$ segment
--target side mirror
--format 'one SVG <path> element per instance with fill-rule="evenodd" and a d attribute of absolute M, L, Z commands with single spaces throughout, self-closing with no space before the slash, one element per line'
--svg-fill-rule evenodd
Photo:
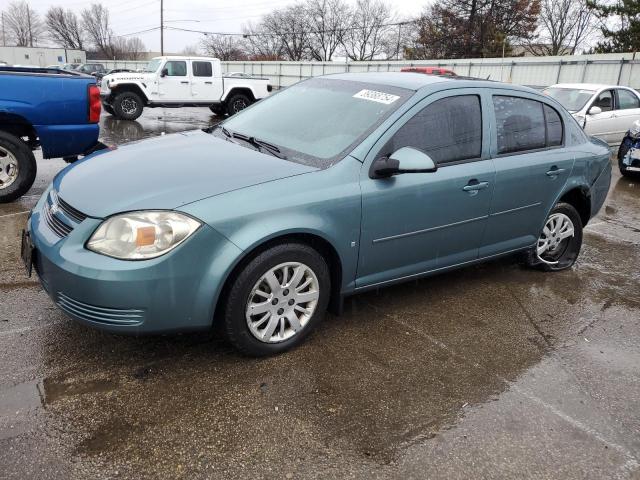
<path fill-rule="evenodd" d="M 387 178 L 395 175 L 409 173 L 429 173 L 437 171 L 437 166 L 433 159 L 428 155 L 421 151 L 411 147 L 402 147 L 395 152 L 389 157 L 382 157 L 375 160 L 372 165 L 370 171 L 370 178 Z"/>
<path fill-rule="evenodd" d="M 163 68 L 161 71 L 160 76 L 163 77 L 167 76 L 168 74 L 168 70 L 167 68 Z"/>
<path fill-rule="evenodd" d="M 596 115 L 602 113 L 602 109 L 599 107 L 594 105 L 589 109 L 588 114 L 592 115 Z"/>

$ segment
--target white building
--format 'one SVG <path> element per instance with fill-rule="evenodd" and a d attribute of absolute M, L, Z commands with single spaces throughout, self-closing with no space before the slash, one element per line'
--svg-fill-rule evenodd
<path fill-rule="evenodd" d="M 37 47 L 18 47 L 0 46 L 0 62 L 5 62 L 10 65 L 33 66 L 45 67 L 51 65 L 59 65 L 65 63 L 86 63 L 86 52 L 81 50 L 76 50 L 61 48 Z"/>

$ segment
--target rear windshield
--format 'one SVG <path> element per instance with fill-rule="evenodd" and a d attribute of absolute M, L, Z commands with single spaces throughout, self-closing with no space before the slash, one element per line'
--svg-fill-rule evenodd
<path fill-rule="evenodd" d="M 553 98 L 557 101 L 567 110 L 571 112 L 576 112 L 582 109 L 593 95 L 594 95 L 596 91 L 583 89 L 565 88 L 551 87 L 544 90 L 543 93 Z"/>
<path fill-rule="evenodd" d="M 410 90 L 382 85 L 324 78 L 314 78 L 289 87 L 241 112 L 223 123 L 228 131 L 252 137 L 276 145 L 289 160 L 321 168 L 329 166 L 341 159 L 394 111 L 398 109 L 414 92 Z"/>

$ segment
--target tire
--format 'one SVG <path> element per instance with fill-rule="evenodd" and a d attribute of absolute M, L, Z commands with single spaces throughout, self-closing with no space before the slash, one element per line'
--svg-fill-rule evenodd
<path fill-rule="evenodd" d="M 24 141 L 13 135 L 0 131 L 0 203 L 5 203 L 10 202 L 22 196 L 29 190 L 35 181 L 37 166 L 35 158 L 31 150 Z"/>
<path fill-rule="evenodd" d="M 234 94 L 226 102 L 227 106 L 226 109 L 229 116 L 233 115 L 237 113 L 251 105 L 251 101 L 250 98 L 243 94 Z"/>
<path fill-rule="evenodd" d="M 620 146 L 618 152 L 618 164 L 619 170 L 622 175 L 626 177 L 636 177 L 635 172 L 629 171 L 623 163 L 623 160 L 628 151 L 630 147 L 623 142 Z"/>
<path fill-rule="evenodd" d="M 135 120 L 142 114 L 144 106 L 143 100 L 137 93 L 130 91 L 124 91 L 124 92 L 117 94 L 114 99 L 112 106 L 116 117 L 123 120 Z"/>
<path fill-rule="evenodd" d="M 224 116 L 226 112 L 226 109 L 224 105 L 213 105 L 208 108 L 212 111 L 211 112 L 218 116 Z"/>
<path fill-rule="evenodd" d="M 247 263 L 233 280 L 228 292 L 224 308 L 224 328 L 226 336 L 232 345 L 244 354 L 257 357 L 278 354 L 296 346 L 301 343 L 304 339 L 323 318 L 329 301 L 331 284 L 329 268 L 321 255 L 315 250 L 307 245 L 296 243 L 286 243 L 272 247 L 256 256 Z M 265 279 L 269 272 L 274 272 L 272 279 L 277 282 L 278 287 L 275 293 Z M 301 275 L 298 285 L 301 293 L 296 295 L 294 282 Z M 257 306 L 257 313 L 249 314 L 251 305 Z M 282 283 L 286 274 L 288 282 Z M 299 308 L 308 309 L 304 314 Z M 259 289 L 262 294 L 253 293 Z M 300 268 L 298 276 L 295 268 Z"/>
<path fill-rule="evenodd" d="M 537 243 L 526 253 L 525 262 L 529 267 L 547 271 L 561 271 L 572 267 L 577 259 L 582 245 L 583 231 L 582 221 L 576 209 L 571 204 L 560 202 L 551 210 Z M 546 233 L 545 229 L 554 232 L 554 228 L 549 228 L 551 220 L 564 222 L 568 220 L 573 231 L 573 235 L 560 240 L 557 235 L 565 230 L 564 225 L 557 223 L 558 227 L 555 236 Z M 544 246 L 546 242 L 550 242 L 549 250 L 539 255 L 538 248 Z"/>
<path fill-rule="evenodd" d="M 104 103 L 102 105 L 104 111 L 113 116 L 114 114 L 115 116 L 115 112 L 112 106 L 108 104 Z"/>

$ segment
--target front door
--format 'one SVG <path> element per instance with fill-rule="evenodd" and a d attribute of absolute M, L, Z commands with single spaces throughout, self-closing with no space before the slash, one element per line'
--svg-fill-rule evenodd
<path fill-rule="evenodd" d="M 564 147 L 564 130 L 561 116 L 555 109 L 534 99 L 517 96 L 494 95 L 493 100 L 497 134 L 492 135 L 492 149 L 496 171 L 495 190 L 480 257 L 486 257 L 530 246 L 536 242 L 548 211 L 561 192 L 573 168 L 574 154 Z"/>
<path fill-rule="evenodd" d="M 488 154 L 488 129 L 482 129 L 488 123 L 484 117 L 483 101 L 480 89 L 462 89 L 453 95 L 449 92 L 441 92 L 428 97 L 409 111 L 379 140 L 364 163 L 361 176 L 362 206 L 363 212 L 358 271 L 356 284 L 358 288 L 380 284 L 471 261 L 476 259 L 489 211 L 494 184 L 494 166 Z M 428 154 L 438 164 L 438 171 L 431 173 L 407 173 L 384 179 L 371 179 L 368 171 L 374 159 L 389 155 L 405 146 L 416 148 Z"/>
<path fill-rule="evenodd" d="M 592 103 L 591 107 L 595 106 L 601 109 L 601 113 L 592 113 L 590 108 L 587 112 L 584 129 L 587 134 L 601 139 L 608 143 L 615 142 L 615 126 L 613 121 L 614 113 L 614 104 L 615 98 L 613 90 L 603 90 Z"/>
<path fill-rule="evenodd" d="M 191 93 L 190 78 L 187 67 L 187 62 L 183 60 L 178 61 L 172 60 L 165 63 L 161 70 L 161 75 L 158 81 L 159 85 L 160 103 L 179 103 L 191 101 Z"/>

